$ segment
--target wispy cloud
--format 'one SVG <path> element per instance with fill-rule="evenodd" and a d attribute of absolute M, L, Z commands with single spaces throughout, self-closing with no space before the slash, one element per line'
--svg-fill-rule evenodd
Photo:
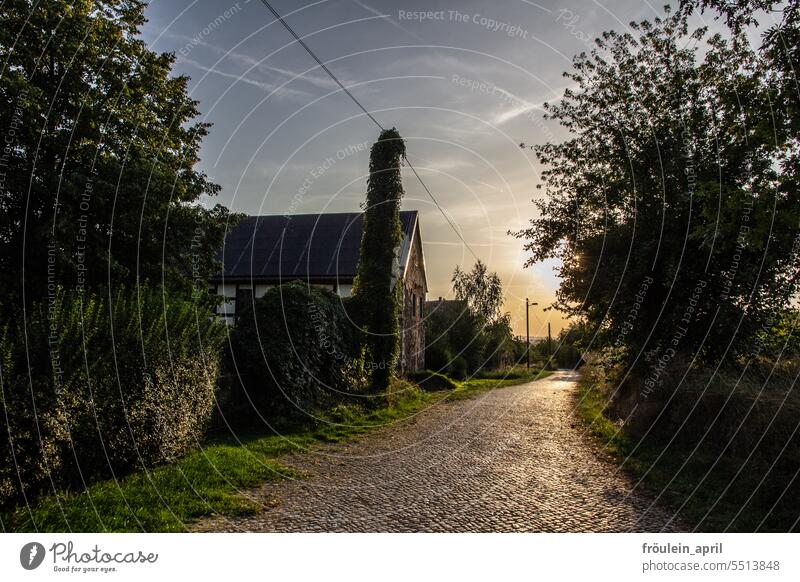
<path fill-rule="evenodd" d="M 502 192 L 503 192 L 503 188 L 498 188 L 492 185 L 487 183 L 480 180 L 476 180 L 479 184 L 483 185 L 495 191 Z"/>
<path fill-rule="evenodd" d="M 362 8 L 375 15 L 382 17 L 384 17 L 387 22 L 394 27 L 399 30 L 423 43 L 427 43 L 427 41 L 415 33 L 399 24 L 396 20 L 393 19 L 391 15 L 383 13 L 365 3 L 360 0 L 353 0 L 354 3 Z"/>
<path fill-rule="evenodd" d="M 487 247 L 491 248 L 503 246 L 517 246 L 517 243 L 505 243 L 495 242 L 487 243 L 469 242 L 470 247 Z M 424 245 L 463 247 L 465 243 L 461 242 L 435 241 L 432 240 L 425 240 Z"/>
<path fill-rule="evenodd" d="M 529 112 L 534 110 L 538 110 L 542 109 L 545 102 L 533 103 L 526 100 L 498 86 L 494 86 L 495 91 L 503 96 L 508 103 L 513 104 L 513 107 L 494 116 L 493 122 L 498 125 L 503 124 Z"/>
<path fill-rule="evenodd" d="M 300 73 L 287 69 L 266 64 L 263 60 L 257 59 L 247 54 L 236 51 L 228 50 L 203 40 L 179 34 L 170 34 L 172 38 L 184 41 L 191 41 L 193 45 L 202 47 L 222 57 L 223 61 L 234 62 L 250 70 L 257 71 L 262 74 L 279 77 L 283 79 L 291 79 L 307 82 L 317 87 L 329 90 L 338 87 L 329 77 L 316 75 L 309 73 Z M 198 62 L 189 60 L 179 54 L 178 58 L 180 62 Z"/>
<path fill-rule="evenodd" d="M 510 109 L 494 116 L 494 123 L 500 125 L 535 110 L 540 110 L 544 111 L 544 104 L 550 101 L 557 101 L 563 93 L 566 88 L 575 88 L 575 85 L 569 85 L 553 90 L 553 97 L 539 102 L 530 102 L 500 87 L 495 86 L 496 92 L 502 94 L 507 102 L 515 105 Z"/>
<path fill-rule="evenodd" d="M 435 160 L 428 159 L 418 155 L 413 156 L 415 164 L 421 169 L 445 173 L 450 173 L 460 169 L 470 168 L 474 165 L 468 160 L 464 158 L 440 156 Z"/>
<path fill-rule="evenodd" d="M 179 63 L 193 67 L 204 72 L 231 79 L 256 87 L 270 93 L 278 89 L 279 85 L 254 79 L 243 74 L 228 73 L 217 68 L 208 67 L 194 60 L 186 58 L 182 58 Z M 280 97 L 295 97 L 305 99 L 309 99 L 309 93 L 284 86 L 277 91 L 276 95 Z"/>

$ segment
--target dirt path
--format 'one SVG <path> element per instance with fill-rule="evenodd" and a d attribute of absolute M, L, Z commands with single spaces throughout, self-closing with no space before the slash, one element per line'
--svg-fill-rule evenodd
<path fill-rule="evenodd" d="M 651 499 L 637 491 L 629 495 L 633 483 L 597 450 L 573 414 L 576 375 L 560 372 L 540 381 L 494 390 L 472 399 L 440 404 L 410 420 L 372 433 L 355 442 L 333 445 L 288 458 L 287 462 L 308 475 L 307 479 L 268 484 L 251 494 L 266 508 L 257 515 L 238 518 L 215 517 L 197 524 L 198 531 L 498 531 L 640 531 L 679 530 L 681 524 L 669 523 L 671 514 L 658 507 L 650 508 Z"/>

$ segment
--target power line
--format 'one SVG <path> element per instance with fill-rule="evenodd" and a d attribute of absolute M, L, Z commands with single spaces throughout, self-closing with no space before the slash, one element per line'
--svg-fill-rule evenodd
<path fill-rule="evenodd" d="M 275 9 L 271 6 L 267 0 L 261 0 L 264 5 L 268 8 L 275 17 L 319 65 L 355 103 L 381 130 L 385 129 L 377 120 L 352 94 L 339 80 L 330 70 L 315 54 L 295 31 L 291 27 Z"/>
<path fill-rule="evenodd" d="M 425 190 L 450 226 L 472 255 L 477 261 L 479 259 L 448 216 L 441 207 L 435 197 L 421 178 L 404 153 L 403 157 L 406 162 Z"/>
<path fill-rule="evenodd" d="M 343 84 L 292 28 L 276 10 L 271 5 L 267 0 L 260 0 L 264 4 L 274 16 L 305 50 L 344 92 L 368 117 L 375 125 L 383 131 L 385 129 L 380 123 L 356 98 Z M 415 176 L 449 225 L 475 259 L 479 260 L 477 255 L 471 248 L 459 231 L 442 208 L 415 168 L 404 153 L 403 158 Z"/>

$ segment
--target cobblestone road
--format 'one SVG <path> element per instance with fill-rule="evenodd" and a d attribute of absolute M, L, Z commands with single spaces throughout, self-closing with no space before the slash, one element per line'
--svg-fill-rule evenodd
<path fill-rule="evenodd" d="M 239 518 L 214 518 L 197 525 L 200 531 L 395 531 L 470 531 L 493 532 L 532 531 L 660 531 L 672 516 L 660 507 L 651 507 L 651 499 L 637 490 L 631 495 L 632 482 L 598 451 L 573 414 L 576 375 L 563 371 L 536 382 L 494 390 L 472 399 L 439 404 L 410 420 L 372 433 L 353 443 L 333 445 L 288 458 L 287 462 L 307 474 L 307 479 L 268 484 L 251 494 L 266 507 L 260 514 Z M 668 523 L 667 531 L 679 530 L 682 524 Z"/>

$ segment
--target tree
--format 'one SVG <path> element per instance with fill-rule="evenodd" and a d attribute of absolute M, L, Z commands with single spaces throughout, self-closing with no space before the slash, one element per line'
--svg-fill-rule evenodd
<path fill-rule="evenodd" d="M 359 262 L 353 286 L 353 303 L 358 321 L 363 331 L 373 374 L 372 381 L 374 390 L 385 390 L 396 367 L 399 354 L 399 316 L 402 287 L 400 280 L 399 258 L 402 235 L 399 210 L 403 192 L 400 164 L 405 153 L 405 145 L 396 128 L 381 131 L 378 140 L 371 149 L 370 166 Z"/>
<path fill-rule="evenodd" d="M 4 140 L 0 181 L 0 294 L 7 303 L 24 293 L 29 302 L 44 297 L 53 286 L 92 287 L 148 281 L 182 289 L 204 284 L 217 268 L 214 256 L 222 241 L 229 212 L 220 205 L 208 209 L 198 203 L 203 196 L 217 194 L 219 187 L 194 168 L 208 124 L 195 122 L 198 104 L 187 95 L 187 77 L 170 75 L 175 55 L 152 53 L 138 36 L 146 3 L 139 0 L 54 0 L 44 3 L 10 0 L 0 6 L 0 104 L 0 127 Z"/>
<path fill-rule="evenodd" d="M 485 332 L 485 321 L 470 310 L 464 300 L 438 302 L 426 315 L 426 323 L 425 327 L 426 341 L 425 361 L 429 369 L 438 372 L 447 373 L 458 378 L 463 378 L 482 368 L 485 363 L 484 359 L 488 338 Z"/>
<path fill-rule="evenodd" d="M 775 118 L 770 112 L 780 91 L 769 58 L 752 50 L 742 30 L 725 39 L 701 29 L 689 32 L 685 16 L 668 12 L 664 18 L 632 24 L 635 34 L 604 33 L 591 53 L 576 56 L 573 72 L 565 75 L 576 84 L 557 105 L 548 106 L 548 115 L 570 131 L 571 137 L 563 143 L 549 143 L 535 150 L 547 170 L 542 174 L 546 197 L 537 204 L 541 215 L 515 235 L 527 239 L 525 248 L 533 253 L 529 264 L 552 257 L 562 260 L 556 306 L 583 320 L 608 343 L 626 347 L 633 362 L 645 351 L 649 359 L 664 359 L 677 352 L 697 354 L 700 360 L 751 352 L 755 331 L 764 327 L 798 289 L 797 243 L 799 210 L 797 179 L 796 121 Z"/>
<path fill-rule="evenodd" d="M 503 301 L 501 280 L 495 272 L 489 273 L 485 264 L 478 260 L 470 272 L 461 271 L 460 267 L 456 266 L 452 279 L 454 291 L 457 299 L 465 302 L 472 313 L 482 318 L 488 324 L 495 322 L 501 316 L 500 311 Z"/>
<path fill-rule="evenodd" d="M 487 338 L 485 352 L 486 366 L 492 368 L 500 368 L 512 363 L 515 361 L 515 348 L 510 314 L 506 313 L 496 318 L 492 323 L 487 325 L 484 332 Z"/>
<path fill-rule="evenodd" d="M 430 367 L 438 371 L 446 371 L 458 377 L 477 372 L 481 368 L 502 366 L 513 360 L 514 346 L 509 314 L 501 314 L 500 310 L 503 302 L 502 282 L 495 272 L 490 273 L 484 263 L 477 261 L 472 270 L 467 273 L 456 266 L 452 279 L 456 300 L 439 303 L 426 316 L 426 361 Z"/>

